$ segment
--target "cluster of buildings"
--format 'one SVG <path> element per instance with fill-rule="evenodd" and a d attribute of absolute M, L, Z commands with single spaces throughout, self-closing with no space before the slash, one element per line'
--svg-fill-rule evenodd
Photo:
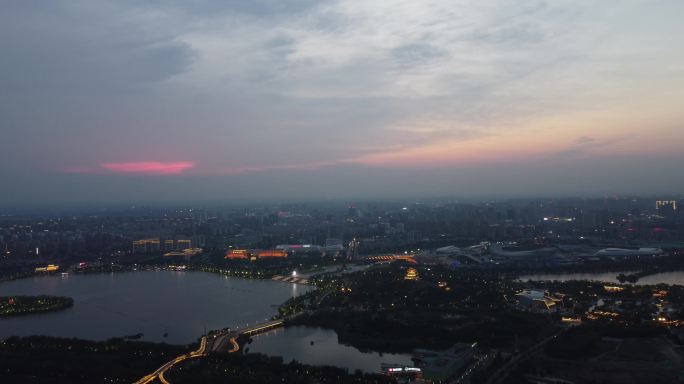
<path fill-rule="evenodd" d="M 589 307 L 585 314 L 587 320 L 607 319 L 617 322 L 624 322 L 627 318 L 632 319 L 634 313 L 641 313 L 650 314 L 650 318 L 642 318 L 641 322 L 653 322 L 662 326 L 680 327 L 684 325 L 684 321 L 680 319 L 680 313 L 682 308 L 673 304 L 667 299 L 668 291 L 664 289 L 653 289 L 649 298 L 612 297 L 609 295 L 597 297 L 596 303 Z M 604 290 L 608 293 L 623 292 L 626 288 L 621 286 L 611 286 L 605 285 Z"/>
<path fill-rule="evenodd" d="M 340 240 L 334 239 L 328 239 L 325 246 L 310 244 L 284 244 L 278 245 L 271 249 L 229 249 L 225 255 L 225 259 L 232 260 L 247 260 L 254 261 L 259 259 L 277 258 L 323 256 L 338 257 L 345 254 L 345 249 Z"/>
<path fill-rule="evenodd" d="M 400 378 L 410 378 L 416 382 L 431 383 L 438 383 L 447 382 L 452 379 L 463 370 L 473 359 L 476 345 L 472 344 L 458 343 L 448 349 L 439 351 L 424 349 L 417 349 L 413 351 L 413 357 L 414 365 L 410 366 L 399 364 L 381 364 L 381 373 Z"/>
<path fill-rule="evenodd" d="M 32 270 L 37 263 L 115 260 L 130 256 L 130 261 L 153 254 L 191 258 L 203 249 L 213 254 L 229 248 L 247 252 L 226 254 L 228 259 L 327 256 L 355 259 L 368 255 L 411 253 L 420 264 L 438 264 L 456 267 L 472 264 L 568 265 L 615 259 L 659 256 L 684 251 L 684 217 L 681 213 L 683 198 L 667 197 L 661 198 L 609 197 L 593 199 L 537 199 L 481 202 L 431 201 L 406 203 L 324 204 L 283 204 L 246 207 L 131 207 L 118 210 L 96 210 L 57 215 L 0 215 L 0 257 L 8 273 Z"/>
<path fill-rule="evenodd" d="M 564 309 L 563 302 L 565 298 L 565 295 L 558 293 L 551 293 L 545 290 L 531 289 L 526 289 L 516 294 L 513 300 L 513 304 L 519 309 L 536 313 L 561 313 Z"/>
<path fill-rule="evenodd" d="M 181 252 L 187 249 L 192 249 L 192 240 L 188 239 L 171 239 L 149 238 L 132 241 L 133 254 L 148 254 L 162 252 Z"/>
<path fill-rule="evenodd" d="M 134 254 L 154 254 L 162 252 L 164 257 L 183 257 L 188 259 L 203 252 L 203 248 L 192 247 L 192 239 L 170 239 L 148 238 L 133 241 L 132 244 Z"/>
<path fill-rule="evenodd" d="M 574 265 L 599 261 L 616 261 L 633 258 L 665 256 L 674 252 L 684 251 L 684 243 L 664 243 L 638 247 L 603 247 L 590 244 L 531 244 L 521 245 L 513 242 L 507 243 L 497 243 L 483 242 L 476 245 L 466 247 L 448 246 L 417 252 L 413 256 L 417 262 L 427 265 L 440 265 L 452 267 L 460 267 L 464 265 L 490 265 L 506 264 L 538 266 L 549 266 Z"/>
<path fill-rule="evenodd" d="M 280 250 L 258 250 L 236 249 L 232 249 L 227 252 L 224 259 L 231 260 L 245 260 L 256 261 L 257 259 L 272 258 L 287 258 L 288 254 L 284 251 Z"/>
<path fill-rule="evenodd" d="M 655 323 L 659 325 L 678 328 L 684 326 L 684 322 L 680 315 L 683 307 L 675 305 L 668 300 L 668 293 L 666 289 L 655 288 L 650 291 L 650 297 L 631 294 L 628 290 L 635 288 L 631 286 L 617 285 L 603 285 L 603 294 L 596 294 L 589 301 L 582 304 L 564 294 L 551 292 L 541 289 L 526 289 L 507 299 L 516 309 L 541 314 L 557 314 L 561 316 L 562 322 L 572 325 L 580 324 L 585 321 L 605 320 L 618 323 L 627 323 L 637 321 L 643 323 Z M 637 319 L 634 314 L 641 314 L 641 318 Z"/>

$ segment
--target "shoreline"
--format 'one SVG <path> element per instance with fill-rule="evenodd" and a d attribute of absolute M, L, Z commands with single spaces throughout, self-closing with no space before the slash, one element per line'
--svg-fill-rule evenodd
<path fill-rule="evenodd" d="M 15 296 L 0 296 L 0 302 L 10 301 L 10 304 L 4 304 L 0 305 L 0 309 L 7 307 L 11 308 L 16 305 L 16 306 L 39 305 L 39 307 L 31 307 L 27 310 L 22 310 L 11 312 L 0 312 L 0 320 L 33 315 L 51 312 L 55 312 L 65 310 L 74 306 L 74 302 L 73 298 L 64 296 L 38 295 L 17 295 Z M 51 301 L 54 303 L 43 303 L 40 301 Z M 17 300 L 17 304 L 13 302 Z"/>

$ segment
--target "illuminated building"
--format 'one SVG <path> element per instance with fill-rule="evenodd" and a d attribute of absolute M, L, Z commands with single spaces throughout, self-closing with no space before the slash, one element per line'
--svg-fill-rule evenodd
<path fill-rule="evenodd" d="M 554 312 L 560 310 L 558 305 L 561 301 L 561 298 L 550 295 L 547 291 L 539 290 L 524 290 L 516 294 L 517 304 L 519 308 L 534 312 Z"/>
<path fill-rule="evenodd" d="M 656 210 L 658 215 L 662 217 L 671 219 L 677 216 L 677 201 L 673 200 L 660 200 L 656 202 Z"/>
<path fill-rule="evenodd" d="M 349 243 L 347 249 L 347 259 L 350 260 L 355 260 L 358 256 L 358 251 L 360 244 L 360 242 L 355 238 L 353 238 Z"/>
<path fill-rule="evenodd" d="M 384 374 L 392 376 L 414 376 L 418 377 L 421 373 L 421 368 L 397 364 L 393 364 L 381 363 L 381 370 Z"/>
<path fill-rule="evenodd" d="M 287 258 L 288 256 L 287 252 L 286 252 L 282 250 L 275 249 L 273 250 L 264 250 L 257 253 L 257 257 L 260 258 Z"/>
<path fill-rule="evenodd" d="M 405 275 L 404 279 L 407 280 L 412 280 L 414 281 L 419 279 L 417 271 L 415 268 L 408 268 Z"/>
<path fill-rule="evenodd" d="M 381 255 L 383 256 L 378 256 L 368 257 L 367 261 L 368 260 L 383 262 L 386 261 L 392 262 L 390 261 L 403 261 L 407 262 L 411 264 L 417 264 L 417 262 L 414 257 L 413 255 Z"/>
<path fill-rule="evenodd" d="M 322 250 L 321 246 L 309 244 L 282 244 L 275 247 L 276 250 L 281 250 L 293 256 L 306 254 L 320 254 Z"/>
<path fill-rule="evenodd" d="M 182 252 L 175 251 L 171 251 L 171 252 L 164 253 L 163 256 L 168 257 L 180 256 L 184 256 L 186 255 Z"/>
<path fill-rule="evenodd" d="M 563 317 L 561 317 L 561 322 L 566 324 L 573 325 L 578 325 L 582 323 L 582 322 L 581 318 L 577 317 L 573 317 L 565 316 Z"/>
<path fill-rule="evenodd" d="M 133 241 L 133 253 L 149 253 L 158 252 L 160 249 L 160 238 L 150 238 L 148 239 L 144 239 Z"/>
<path fill-rule="evenodd" d="M 193 256 L 201 253 L 204 250 L 201 248 L 187 248 L 182 250 L 182 253 L 187 256 Z"/>
<path fill-rule="evenodd" d="M 133 252 L 137 254 L 154 253 L 162 251 L 169 253 L 173 251 L 177 251 L 182 252 L 183 250 L 192 248 L 192 241 L 188 239 L 179 239 L 174 241 L 173 239 L 166 239 L 162 241 L 158 238 L 149 238 L 147 239 L 142 239 L 133 241 Z"/>
<path fill-rule="evenodd" d="M 164 247 L 163 245 L 164 251 L 173 251 L 174 249 L 174 241 L 171 239 L 168 239 L 164 240 Z"/>
<path fill-rule="evenodd" d="M 176 241 L 176 249 L 179 250 L 183 250 L 187 249 L 192 248 L 192 241 L 188 239 L 179 239 L 177 240 Z"/>
<path fill-rule="evenodd" d="M 49 264 L 49 265 L 45 267 L 41 267 L 35 268 L 35 272 L 47 272 L 45 273 L 53 272 L 59 270 L 60 267 L 57 265 Z"/>
<path fill-rule="evenodd" d="M 249 259 L 251 255 L 250 252 L 244 249 L 235 249 L 233 250 L 229 250 L 226 254 L 224 258 L 233 260 L 234 259 Z"/>
<path fill-rule="evenodd" d="M 187 258 L 189 258 L 192 256 L 199 254 L 203 251 L 202 248 L 187 248 L 180 251 L 173 251 L 165 253 L 164 256 L 183 256 Z"/>
<path fill-rule="evenodd" d="M 677 202 L 674 200 L 660 200 L 656 201 L 656 209 L 659 211 L 667 210 L 668 211 L 676 211 L 677 209 Z"/>

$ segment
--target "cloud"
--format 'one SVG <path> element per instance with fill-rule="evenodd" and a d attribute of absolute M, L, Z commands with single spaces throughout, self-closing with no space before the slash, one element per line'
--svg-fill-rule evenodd
<path fill-rule="evenodd" d="M 596 141 L 596 139 L 592 137 L 588 136 L 580 136 L 575 142 L 576 145 L 584 145 L 597 142 Z"/>
<path fill-rule="evenodd" d="M 9 180 L 23 172 L 70 168 L 70 173 L 114 174 L 102 166 L 68 168 L 74 164 L 104 164 L 110 159 L 167 159 L 170 153 L 181 154 L 197 164 L 180 172 L 190 175 L 262 174 L 292 170 L 309 171 L 322 164 L 379 164 L 368 159 L 389 159 L 381 165 L 399 169 L 406 164 L 453 166 L 558 156 L 571 160 L 638 151 L 661 154 L 676 153 L 684 144 L 684 131 L 672 128 L 684 119 L 678 100 L 684 99 L 684 52 L 684 28 L 678 17 L 684 10 L 683 2 L 663 0 L 656 6 L 639 2 L 463 0 L 389 1 L 209 1 L 54 1 L 48 3 L 10 2 L 0 14 L 0 88 L 0 176 Z"/>
<path fill-rule="evenodd" d="M 7 5 L 0 19 L 3 25 L 0 37 L 4 60 L 0 63 L 0 84 L 13 92 L 21 94 L 43 92 L 72 95 L 104 94 L 122 90 L 141 89 L 147 85 L 168 79 L 187 70 L 195 59 L 193 48 L 179 39 L 180 33 L 173 33 L 164 20 L 143 14 L 136 14 L 134 9 L 129 9 L 106 2 L 98 6 L 94 3 L 80 7 L 74 3 L 57 1 L 47 5 L 36 7 L 26 2 L 18 2 Z"/>
<path fill-rule="evenodd" d="M 174 175 L 182 173 L 194 167 L 196 165 L 192 162 L 182 161 L 184 162 L 134 162 L 112 163 L 105 163 L 100 166 L 109 171 L 119 173 L 142 174 L 169 175 Z"/>
<path fill-rule="evenodd" d="M 412 67 L 426 63 L 432 60 L 447 56 L 449 54 L 444 50 L 427 43 L 421 42 L 413 43 L 402 45 L 391 50 L 392 55 L 401 67 Z"/>
<path fill-rule="evenodd" d="M 563 158 L 589 154 L 592 150 L 604 148 L 629 140 L 630 136 L 623 136 L 604 139 L 598 139 L 588 136 L 581 136 L 576 139 L 572 145 L 563 150 L 558 151 L 551 155 L 554 157 Z"/>

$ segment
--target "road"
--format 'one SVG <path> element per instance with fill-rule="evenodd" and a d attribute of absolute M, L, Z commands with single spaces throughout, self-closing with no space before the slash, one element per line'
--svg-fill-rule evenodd
<path fill-rule="evenodd" d="M 187 359 L 197 357 L 204 356 L 206 352 L 207 342 L 207 338 L 203 336 L 200 343 L 200 347 L 195 351 L 193 351 L 187 354 L 181 355 L 166 363 L 157 369 L 157 370 L 135 382 L 135 384 L 146 384 L 151 382 L 158 378 L 161 382 L 165 384 L 169 384 L 169 382 L 164 378 L 164 374 L 172 367 L 176 364 L 181 362 Z"/>
<path fill-rule="evenodd" d="M 157 378 L 164 384 L 171 384 L 165 377 L 165 373 L 175 365 L 187 359 L 199 357 L 206 355 L 208 349 L 212 351 L 217 351 L 221 349 L 226 339 L 231 343 L 231 349 L 227 352 L 232 353 L 239 351 L 240 347 L 237 341 L 237 337 L 241 335 L 252 335 L 279 327 L 284 323 L 284 319 L 278 319 L 259 323 L 243 328 L 231 331 L 227 331 L 214 335 L 208 340 L 206 336 L 201 337 L 200 347 L 195 351 L 181 355 L 169 361 L 150 374 L 135 382 L 135 384 L 145 384 L 153 382 Z"/>
<path fill-rule="evenodd" d="M 494 353 L 488 353 L 483 356 L 477 357 L 475 362 L 467 368 L 463 374 L 457 378 L 449 382 L 452 384 L 470 383 L 468 382 L 473 373 L 477 371 L 482 365 L 486 366 L 494 357 Z"/>
<path fill-rule="evenodd" d="M 518 354 L 513 357 L 489 377 L 485 384 L 497 384 L 507 377 L 511 370 L 519 363 L 534 355 L 541 350 L 544 345 L 558 337 L 561 334 L 567 330 L 567 328 L 563 328 L 526 350 Z"/>

